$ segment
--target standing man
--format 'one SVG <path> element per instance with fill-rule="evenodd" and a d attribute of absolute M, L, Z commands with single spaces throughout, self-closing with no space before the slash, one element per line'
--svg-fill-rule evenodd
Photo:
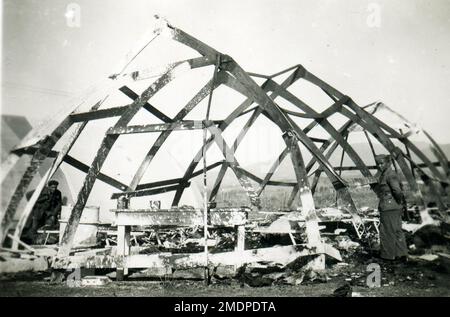
<path fill-rule="evenodd" d="M 62 203 L 62 197 L 61 193 L 57 188 L 59 184 L 56 180 L 50 180 L 47 185 L 42 191 L 38 199 L 33 208 L 31 215 L 28 220 L 24 230 L 25 234 L 25 238 L 27 238 L 34 242 L 37 232 L 40 227 L 45 226 L 51 228 L 55 228 L 58 222 L 58 217 L 61 211 Z"/>
<path fill-rule="evenodd" d="M 405 207 L 406 209 L 406 200 L 400 186 L 400 182 L 396 173 L 390 168 L 391 160 L 389 155 L 376 155 L 375 158 L 378 170 L 378 183 L 374 186 L 374 190 L 379 199 L 379 204 L 378 208 L 380 215 L 380 255 L 382 259 L 389 260 L 393 260 L 398 259 L 405 260 L 407 256 L 407 248 L 404 234 L 402 230 L 402 214 Z"/>

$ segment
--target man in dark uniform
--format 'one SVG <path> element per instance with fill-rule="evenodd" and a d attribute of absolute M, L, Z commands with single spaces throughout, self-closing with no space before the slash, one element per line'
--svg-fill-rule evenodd
<path fill-rule="evenodd" d="M 52 180 L 48 182 L 47 187 L 44 188 L 34 206 L 31 214 L 24 229 L 25 237 L 33 241 L 35 240 L 37 232 L 40 227 L 45 226 L 49 228 L 53 228 L 57 226 L 58 218 L 61 211 L 62 203 L 62 197 L 61 193 L 57 188 L 59 184 L 56 180 Z"/>
<path fill-rule="evenodd" d="M 406 207 L 406 202 L 405 197 L 401 189 L 400 182 L 396 174 L 391 168 L 391 163 L 390 156 L 386 155 L 376 155 L 375 160 L 379 171 L 376 176 L 379 182 L 373 188 L 379 199 L 379 204 L 378 208 L 380 215 L 380 257 L 387 260 L 392 260 L 399 259 L 404 260 L 407 256 L 407 248 L 404 234 L 402 230 L 402 215 L 403 211 Z"/>

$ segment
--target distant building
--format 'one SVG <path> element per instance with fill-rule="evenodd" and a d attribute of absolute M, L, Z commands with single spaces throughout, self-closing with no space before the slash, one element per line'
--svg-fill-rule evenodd
<path fill-rule="evenodd" d="M 9 153 L 28 133 L 32 128 L 32 127 L 28 120 L 23 116 L 9 115 L 1 115 L 1 124 L 0 128 L 1 136 L 1 158 L 2 164 L 7 157 Z M 25 155 L 19 160 L 17 168 L 12 170 L 2 185 L 1 192 L 1 208 L 4 210 L 23 173 L 27 167 L 31 156 Z M 63 204 L 72 204 L 74 195 L 67 181 L 66 177 L 62 171 L 58 169 L 53 178 L 59 182 L 59 186 L 58 189 L 63 193 Z M 47 169 L 49 168 L 52 161 L 48 158 L 43 164 L 39 171 L 39 172 L 29 187 L 28 191 L 34 190 L 38 182 L 42 177 Z M 19 218 L 19 214 L 25 205 L 25 201 L 22 201 L 15 216 L 15 220 Z"/>

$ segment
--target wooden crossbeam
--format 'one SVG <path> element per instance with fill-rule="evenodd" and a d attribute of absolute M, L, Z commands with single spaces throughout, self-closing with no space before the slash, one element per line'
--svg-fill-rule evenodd
<path fill-rule="evenodd" d="M 154 115 L 162 121 L 168 123 L 172 122 L 172 120 L 167 116 L 156 108 L 147 102 L 143 105 L 144 110 L 145 109 Z M 124 86 L 119 89 L 119 90 L 131 99 L 136 100 L 140 96 L 137 94 L 128 87 Z"/>
<path fill-rule="evenodd" d="M 52 266 L 54 269 L 71 269 L 83 267 L 90 268 L 115 268 L 119 267 L 138 268 L 171 267 L 175 269 L 183 269 L 204 266 L 204 257 L 203 253 L 178 254 L 164 253 L 160 254 L 130 255 L 126 257 L 109 255 L 85 256 L 87 255 L 71 256 L 63 260 L 56 260 Z M 322 248 L 316 249 L 315 248 L 309 249 L 302 245 L 288 246 L 280 246 L 240 251 L 223 252 L 210 254 L 209 263 L 213 266 L 240 266 L 246 263 L 269 262 L 285 266 L 300 258 L 320 254 L 326 254 L 334 258 L 339 261 L 342 261 L 339 252 L 331 246 L 324 244 Z"/>
<path fill-rule="evenodd" d="M 85 173 L 89 172 L 89 166 L 68 154 L 67 153 L 64 157 L 63 161 L 68 164 L 77 169 Z M 103 173 L 99 173 L 97 179 L 120 190 L 127 190 L 128 186 Z M 38 150 L 34 147 L 27 147 L 29 148 L 20 149 L 18 153 L 32 155 Z M 50 151 L 48 157 L 53 158 L 57 157 L 59 152 L 54 151 Z"/>
<path fill-rule="evenodd" d="M 331 106 L 320 114 L 317 113 L 313 108 L 309 106 L 297 97 L 291 93 L 287 90 L 278 85 L 276 82 L 271 83 L 274 88 L 274 91 L 278 91 L 278 94 L 303 111 L 310 113 L 314 115 L 319 115 L 323 117 L 316 121 L 329 133 L 331 137 L 335 139 L 347 154 L 352 161 L 359 167 L 362 173 L 366 177 L 370 177 L 372 176 L 369 170 L 365 168 L 365 164 L 360 157 L 342 136 L 330 123 L 326 118 L 342 108 L 343 105 L 349 100 L 349 96 L 343 96 L 336 102 Z"/>
<path fill-rule="evenodd" d="M 238 116 L 240 116 L 251 111 L 254 111 L 252 115 L 248 120 L 236 138 L 233 144 L 233 149 L 236 150 L 246 134 L 261 113 L 264 113 L 264 115 L 268 116 L 264 109 L 258 106 L 257 106 L 249 110 L 244 111 Z M 267 176 L 271 173 L 273 174 L 278 166 L 276 165 L 271 167 L 275 169 L 266 174 L 266 179 L 262 180 L 258 178 L 250 173 L 246 175 L 261 184 L 257 193 L 259 197 L 266 185 L 285 186 L 292 186 L 289 184 L 282 184 L 275 182 L 270 182 L 271 174 L 267 180 Z M 279 73 L 280 74 L 293 69 L 297 67 L 296 71 L 289 76 L 281 85 L 281 87 L 287 87 L 295 82 L 299 78 L 301 77 L 299 70 L 302 66 L 295 66 Z M 215 195 L 211 195 L 211 201 L 214 199 L 217 192 L 224 176 L 226 168 L 221 171 L 217 177 L 212 193 Z M 270 84 L 272 80 L 267 80 L 261 85 L 261 89 L 266 92 L 271 91 L 272 87 Z M 270 96 L 270 98 L 274 99 L 279 95 L 274 91 Z M 251 102 L 251 98 L 249 98 L 244 102 Z M 228 126 L 224 126 L 221 131 L 224 131 Z M 277 77 L 277 74 L 273 75 Z"/>
<path fill-rule="evenodd" d="M 396 153 L 401 150 L 397 148 L 376 122 L 375 117 L 359 107 L 359 106 L 351 100 L 347 104 L 348 107 L 357 114 L 358 117 L 363 120 L 359 120 L 361 125 L 370 133 L 391 153 Z M 408 182 L 412 192 L 413 192 L 416 199 L 416 203 L 423 212 L 421 212 L 422 221 L 427 222 L 429 217 L 422 194 L 403 156 L 401 155 L 397 155 L 396 160 Z M 343 114 L 349 117 L 354 116 L 347 113 L 350 111 L 342 111 L 342 115 Z M 358 119 L 354 119 L 355 122 Z"/>
<path fill-rule="evenodd" d="M 83 210 L 86 204 L 91 191 L 103 165 L 107 157 L 118 138 L 118 135 L 105 135 L 91 166 L 88 171 L 82 186 L 78 194 L 77 200 L 72 210 L 70 218 L 60 243 L 60 247 L 58 251 L 58 257 L 65 257 L 69 255 L 70 251 L 81 216 Z M 115 125 L 117 127 L 126 126 L 150 98 L 171 81 L 174 77 L 172 73 L 173 69 L 180 65 L 179 63 L 175 63 L 167 71 L 167 72 L 146 89 L 130 106 L 128 110 L 122 115 Z"/>
<path fill-rule="evenodd" d="M 154 211 L 147 209 L 114 209 L 110 211 L 115 212 L 116 216 L 114 224 L 120 226 L 124 225 L 129 226 L 176 226 L 178 227 L 203 226 L 203 211 L 199 210 L 192 211 L 176 210 L 162 210 Z M 240 225 L 245 225 L 247 218 L 246 212 L 242 211 L 217 211 L 211 210 L 208 214 L 209 218 L 208 225 L 232 227 Z"/>
<path fill-rule="evenodd" d="M 83 122 L 87 121 L 96 120 L 113 117 L 120 116 L 127 110 L 129 106 L 125 106 L 117 107 L 113 108 L 103 109 L 98 110 L 79 113 L 75 113 L 70 115 L 72 122 Z"/>
<path fill-rule="evenodd" d="M 170 135 L 172 131 L 171 129 L 162 132 L 149 150 L 141 163 L 132 180 L 130 184 L 130 189 L 135 189 L 138 185 L 156 154 L 167 139 Z M 186 116 L 211 92 L 211 87 L 215 89 L 220 86 L 225 77 L 223 73 L 219 72 L 214 83 L 212 80 L 210 81 L 198 91 L 196 95 L 181 109 L 173 119 L 173 121 L 178 121 L 182 120 Z"/>
<path fill-rule="evenodd" d="M 128 126 L 124 127 L 112 128 L 107 131 L 107 134 L 131 134 L 142 133 L 161 132 L 166 131 L 187 130 L 202 129 L 208 125 L 219 124 L 223 121 L 217 120 L 215 121 L 211 120 L 207 121 L 193 120 L 184 120 L 171 123 L 158 124 L 138 125 Z"/>
<path fill-rule="evenodd" d="M 178 185 L 170 186 L 152 189 L 148 189 L 133 191 L 126 191 L 119 193 L 114 193 L 111 197 L 111 199 L 116 199 L 123 196 L 132 197 L 138 197 L 154 195 L 176 190 L 179 186 L 189 187 L 190 186 L 190 182 L 189 182 Z"/>
<path fill-rule="evenodd" d="M 88 122 L 76 123 L 73 130 L 68 137 L 66 142 L 58 153 L 50 168 L 42 178 L 39 183 L 31 197 L 27 203 L 24 209 L 16 226 L 14 235 L 17 239 L 14 242 L 12 247 L 17 250 L 18 246 L 17 240 L 19 240 L 23 230 L 32 211 L 36 202 L 49 179 L 51 179 L 59 168 L 62 163 L 65 159 L 80 135 L 86 126 Z M 91 111 L 94 111 L 100 107 L 103 102 L 108 98 L 106 96 L 104 99 L 97 102 L 91 109 Z"/>

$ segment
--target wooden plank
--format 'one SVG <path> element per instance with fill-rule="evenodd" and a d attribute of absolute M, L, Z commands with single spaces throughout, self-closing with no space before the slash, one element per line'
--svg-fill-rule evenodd
<path fill-rule="evenodd" d="M 209 121 L 205 122 L 200 120 L 185 120 L 171 123 L 159 124 L 138 125 L 130 126 L 115 128 L 111 128 L 106 132 L 109 134 L 128 134 L 145 133 L 170 131 L 185 130 L 203 129 L 207 125 L 218 124 L 222 121 Z"/>
<path fill-rule="evenodd" d="M 280 107 L 280 108 L 285 114 L 294 115 L 292 116 L 308 119 L 319 119 L 323 118 L 323 116 L 319 114 L 317 115 L 305 113 L 301 113 L 299 112 L 293 111 Z"/>
<path fill-rule="evenodd" d="M 252 79 L 247 76 L 237 63 L 233 62 L 227 64 L 227 70 L 231 72 L 235 77 L 249 88 L 255 101 L 259 103 L 269 115 L 269 118 L 280 127 L 283 132 L 289 132 L 294 133 L 297 139 L 304 144 L 304 145 L 318 161 L 325 171 L 332 182 L 337 194 L 339 207 L 344 207 L 349 210 L 354 218 L 354 220 L 360 223 L 361 222 L 360 218 L 357 214 L 357 209 L 348 191 L 347 185 L 343 179 L 339 177 L 339 176 L 322 153 L 301 129 L 289 118 L 281 111 L 271 98 L 268 97 Z M 338 96 L 341 98 L 344 96 Z"/>
<path fill-rule="evenodd" d="M 178 184 L 173 186 L 168 186 L 159 188 L 151 189 L 147 189 L 135 191 L 125 191 L 120 193 L 116 193 L 112 194 L 111 199 L 116 199 L 120 197 L 125 196 L 130 198 L 135 197 L 140 197 L 154 195 L 160 194 L 176 190 L 178 188 Z M 190 182 L 183 184 L 183 186 L 188 187 L 190 186 Z"/>
<path fill-rule="evenodd" d="M 219 166 L 223 164 L 223 161 L 219 161 L 219 162 L 214 163 L 208 166 L 207 167 L 207 171 L 208 171 Z M 189 179 L 191 179 L 202 174 L 203 172 L 203 170 L 199 170 L 191 174 Z M 184 178 L 183 179 L 184 181 Z"/>
<path fill-rule="evenodd" d="M 15 241 L 26 249 L 30 251 L 31 252 L 35 253 L 35 249 L 30 246 L 27 244 L 21 241 L 12 235 L 11 234 L 7 234 L 8 239 L 9 238 L 13 241 Z"/>
<path fill-rule="evenodd" d="M 448 180 L 450 173 L 449 165 L 448 163 L 448 159 L 437 142 L 424 130 L 422 128 L 421 130 L 427 138 L 428 138 L 432 145 L 432 147 L 435 151 L 435 154 L 437 158 L 441 163 L 441 165 L 444 169 L 445 173 L 444 177 L 446 176 Z M 410 126 L 414 125 L 412 124 L 406 120 L 403 116 L 386 105 L 380 102 L 379 106 L 388 111 L 392 113 L 402 120 L 402 121 Z M 405 137 L 406 136 L 402 133 L 399 134 L 403 137 Z M 398 133 L 395 137 L 400 139 Z M 391 133 L 394 129 L 390 129 Z M 438 177 L 439 173 L 435 175 Z M 408 148 L 407 144 L 404 145 Z M 384 124 L 384 126 L 388 126 L 386 125 Z M 427 160 L 426 156 L 425 157 Z"/>
<path fill-rule="evenodd" d="M 215 182 L 211 191 L 209 201 L 211 202 L 215 201 L 216 197 L 217 194 L 221 185 L 221 183 L 226 172 L 228 167 L 228 165 L 225 161 L 222 165 Z"/>
<path fill-rule="evenodd" d="M 271 118 L 280 128 L 284 132 L 289 130 L 295 132 L 296 136 L 313 155 L 317 157 L 321 165 L 323 165 L 332 182 L 337 183 L 345 187 L 345 183 L 333 169 L 329 162 L 324 158 L 322 154 L 312 141 L 308 137 L 294 122 L 290 121 L 282 111 L 278 107 L 271 98 L 264 93 L 261 89 L 242 69 L 238 64 L 234 62 L 227 63 L 227 70 L 231 72 L 235 77 L 250 89 L 253 98 L 257 102 L 267 111 Z"/>
<path fill-rule="evenodd" d="M 49 168 L 46 173 L 40 180 L 38 185 L 32 195 L 30 199 L 27 203 L 17 224 L 14 233 L 14 237 L 12 245 L 12 249 L 18 249 L 20 243 L 19 243 L 22 232 L 31 213 L 35 204 L 39 197 L 43 189 L 46 185 L 48 181 L 51 172 Z"/>
<path fill-rule="evenodd" d="M 156 108 L 147 102 L 142 106 L 142 107 L 151 113 L 162 121 L 167 123 L 171 123 L 173 121 L 170 118 Z M 137 94 L 128 87 L 126 86 L 122 86 L 124 87 L 119 88 L 120 91 L 130 98 L 130 99 L 135 100 L 140 96 Z"/>
<path fill-rule="evenodd" d="M 135 174 L 130 184 L 130 189 L 135 190 L 145 173 L 158 151 L 170 135 L 173 130 L 167 130 L 160 134 L 155 142 L 146 155 Z M 186 105 L 183 109 L 179 111 L 172 121 L 177 121 L 181 120 L 199 104 L 211 91 L 211 86 L 214 89 L 220 86 L 223 79 L 222 74 L 223 73 L 219 73 L 217 77 L 216 81 L 210 81 L 203 87 L 200 90 Z"/>
<path fill-rule="evenodd" d="M 393 136 L 406 145 L 418 158 L 423 161 L 436 177 L 442 181 L 445 181 L 447 175 L 443 175 L 431 162 L 426 155 L 413 144 L 409 139 L 404 137 L 395 130 L 391 128 L 386 124 L 375 116 L 371 116 L 371 119 L 383 129 L 390 133 Z"/>
<path fill-rule="evenodd" d="M 97 179 L 111 186 L 120 190 L 126 190 L 128 187 L 124 184 L 109 176 L 103 173 L 98 172 Z M 90 167 L 82 162 L 69 155 L 65 155 L 64 162 L 85 173 L 88 173 Z"/>
<path fill-rule="evenodd" d="M 219 127 L 223 132 L 227 128 L 232 121 L 238 117 L 250 111 L 254 111 L 254 113 L 247 122 L 244 128 L 236 139 L 233 145 L 233 149 L 236 150 L 248 130 L 261 112 L 261 110 L 258 106 L 249 110 L 244 110 L 247 108 L 253 103 L 253 99 L 249 97 L 229 115 Z M 185 180 L 189 178 L 189 174 L 194 170 L 196 165 L 200 160 L 204 150 L 203 145 L 186 171 L 184 176 Z M 303 74 L 299 66 L 296 71 L 287 78 L 281 85 L 283 87 L 287 87 L 296 81 Z M 184 189 L 180 187 L 176 194 L 172 205 L 174 206 L 178 205 L 180 199 Z M 226 85 L 233 89 L 239 85 L 231 83 L 236 81 L 230 78 L 225 83 Z M 265 81 L 261 87 L 266 93 L 270 88 L 268 84 L 269 81 Z M 212 143 L 212 137 L 207 141 L 206 148 L 207 150 Z M 217 185 L 221 183 L 223 176 L 216 179 Z M 273 99 L 276 98 L 277 94 L 274 93 L 269 97 Z M 279 185 L 272 182 L 268 182 L 269 185 Z"/>
<path fill-rule="evenodd" d="M 112 147 L 118 138 L 118 135 L 106 135 L 104 138 L 100 147 L 87 174 L 81 189 L 78 194 L 77 200 L 73 208 L 63 236 L 60 243 L 60 247 L 58 251 L 58 257 L 63 257 L 68 256 L 71 248 L 76 230 L 78 226 L 81 215 L 96 179 Z M 118 127 L 127 125 L 135 115 L 149 99 L 173 79 L 173 69 L 181 64 L 176 63 L 161 77 L 144 91 L 141 96 L 134 101 L 129 107 L 129 108 L 121 117 L 118 121 L 115 126 Z"/>
<path fill-rule="evenodd" d="M 153 182 L 149 183 L 141 184 L 136 187 L 136 190 L 148 189 L 158 187 L 176 184 L 179 184 L 182 179 L 183 178 L 173 178 L 175 179 L 170 179 L 166 180 Z"/>
<path fill-rule="evenodd" d="M 315 210 L 315 203 L 311 191 L 302 155 L 296 139 L 291 133 L 284 133 L 283 138 L 289 151 L 297 180 L 300 193 L 300 198 L 302 205 L 302 210 L 301 215 L 306 219 L 306 233 L 309 246 L 314 246 L 316 247 L 321 245 L 321 240 L 317 216 Z"/>
<path fill-rule="evenodd" d="M 203 214 L 202 210 L 190 211 L 177 210 L 173 211 L 156 211 L 145 209 L 137 209 L 133 210 L 127 209 L 114 209 L 110 211 L 116 212 L 115 225 L 122 226 L 178 226 L 182 227 L 199 226 L 203 226 Z M 209 212 L 209 224 L 216 226 L 222 226 L 231 227 L 241 225 L 245 225 L 247 218 L 246 212 L 242 211 L 215 211 L 213 210 Z"/>
<path fill-rule="evenodd" d="M 129 108 L 128 104 L 127 106 L 124 106 L 112 108 L 98 110 L 79 113 L 74 113 L 70 115 L 71 120 L 74 122 L 82 122 L 96 120 L 113 117 L 120 116 Z"/>
<path fill-rule="evenodd" d="M 234 151 L 231 150 L 225 141 L 222 136 L 222 130 L 215 126 L 209 126 L 207 129 L 209 130 L 214 138 L 214 140 L 218 146 L 226 160 L 228 165 L 235 174 L 238 180 L 242 187 L 246 192 L 249 198 L 252 205 L 259 206 L 259 199 L 255 189 L 250 181 L 244 173 L 237 160 L 234 155 Z"/>
<path fill-rule="evenodd" d="M 150 67 L 142 69 L 135 70 L 128 73 L 122 73 L 120 76 L 122 79 L 127 77 L 135 81 L 150 79 L 162 76 L 167 69 L 171 64 L 165 65 L 159 65 L 155 67 Z M 198 68 L 215 64 L 215 57 L 205 56 L 200 56 L 202 57 L 193 58 L 187 61 L 192 69 Z"/>
<path fill-rule="evenodd" d="M 349 96 L 343 96 L 334 104 L 323 112 L 324 118 L 318 120 L 319 124 L 330 134 L 330 136 L 336 140 L 356 166 L 360 167 L 361 173 L 366 177 L 372 177 L 370 171 L 366 168 L 365 164 L 360 157 L 342 136 L 330 123 L 326 118 L 342 108 L 343 105 L 349 100 Z M 313 109 L 291 93 L 274 82 L 275 89 L 280 95 L 291 103 L 307 113 L 310 113 L 314 115 L 318 115 L 318 113 Z"/>
<path fill-rule="evenodd" d="M 261 113 L 261 109 L 257 108 L 253 113 L 239 133 L 235 140 L 233 144 L 233 151 L 236 151 L 240 143 L 243 139 L 249 129 L 253 124 Z M 224 165 L 221 170 L 217 176 L 212 192 L 211 191 L 210 201 L 214 200 L 217 193 L 224 177 L 225 175 L 226 170 L 228 167 L 228 163 L 226 166 Z M 204 155 L 203 153 L 202 156 Z"/>
<path fill-rule="evenodd" d="M 292 208 L 294 202 L 299 190 L 299 187 L 298 182 L 293 188 L 287 202 L 287 206 L 288 208 Z"/>
<path fill-rule="evenodd" d="M 170 267 L 174 269 L 186 269 L 194 267 L 204 267 L 204 253 L 184 254 L 158 253 L 160 254 L 132 255 L 126 257 L 109 255 L 89 256 L 71 256 L 64 259 L 57 259 L 53 264 L 53 269 L 71 269 L 83 267 L 90 268 L 116 268 L 119 266 L 130 268 L 157 268 Z M 240 251 L 234 251 L 210 254 L 209 263 L 212 267 L 219 266 L 234 266 L 262 262 L 267 262 L 284 267 L 288 265 L 299 258 L 319 254 L 326 254 L 341 261 L 339 252 L 330 246 L 326 245 L 319 249 L 308 249 L 301 245 L 293 246 L 281 246 Z"/>
<path fill-rule="evenodd" d="M 201 55 L 210 57 L 211 59 L 219 54 L 219 52 L 202 42 L 183 31 L 175 27 L 168 25 L 168 26 L 172 31 L 172 39 L 173 39 L 193 49 L 201 54 Z M 216 60 L 212 60 L 214 65 L 215 61 Z"/>
<path fill-rule="evenodd" d="M 111 186 L 120 190 L 126 190 L 128 187 L 124 184 L 105 174 L 99 172 L 97 179 Z M 85 164 L 77 159 L 68 154 L 64 157 L 63 161 L 68 164 L 77 169 L 85 173 L 89 172 L 89 166 Z M 20 153 L 25 154 L 29 154 L 33 155 L 37 150 L 36 148 L 28 148 L 24 149 L 20 149 Z M 57 157 L 59 153 L 55 151 L 50 151 L 48 157 L 53 158 Z"/>
<path fill-rule="evenodd" d="M 201 160 L 203 154 L 213 143 L 213 138 L 212 136 L 207 140 L 206 144 L 202 145 L 198 152 L 197 152 L 195 156 L 186 170 L 182 179 L 187 180 L 191 178 L 191 175 L 194 171 L 197 165 Z M 219 125 L 219 129 L 223 131 L 229 126 L 229 124 L 251 105 L 254 101 L 252 99 L 248 98 L 235 109 L 233 111 L 223 122 L 223 123 Z M 184 190 L 184 187 L 180 186 L 176 193 L 171 206 L 177 206 L 180 200 Z M 232 80 L 231 76 L 226 76 L 225 84 Z M 203 148 L 206 147 L 206 149 Z"/>
<path fill-rule="evenodd" d="M 303 66 L 299 64 L 295 65 L 283 70 L 271 75 L 270 78 L 276 77 L 280 75 L 284 74 L 295 69 L 295 72 L 298 72 L 302 70 Z"/>
<path fill-rule="evenodd" d="M 130 237 L 131 227 L 122 225 L 119 225 L 117 235 L 117 245 L 116 250 L 117 256 L 128 256 L 130 253 Z M 117 267 L 116 276 L 118 281 L 124 280 L 122 278 L 128 274 L 128 267 L 126 266 L 126 262 L 121 262 Z M 125 265 L 119 265 L 123 263 Z"/>
<path fill-rule="evenodd" d="M 72 123 L 68 117 L 62 121 L 50 135 L 44 138 L 40 143 L 38 149 L 34 154 L 29 165 L 24 173 L 15 189 L 13 194 L 9 201 L 4 213 L 2 215 L 0 230 L 0 245 L 4 240 L 7 233 L 11 226 L 11 222 L 16 212 L 18 205 L 23 198 L 31 183 L 34 177 L 38 171 L 42 163 L 48 156 L 54 146 L 64 133 L 71 127 Z"/>
<path fill-rule="evenodd" d="M 398 149 L 386 135 L 376 123 L 374 119 L 375 117 L 369 114 L 369 113 L 362 109 L 351 100 L 347 105 L 361 118 L 365 121 L 360 124 L 369 132 L 391 153 L 397 153 Z M 408 183 L 413 194 L 416 199 L 416 203 L 421 211 L 421 217 L 423 222 L 429 222 L 431 217 L 430 217 L 426 209 L 424 201 L 421 193 L 415 180 L 412 175 L 411 171 L 409 169 L 403 156 L 400 155 L 395 158 L 408 182 Z M 343 111 L 342 113 L 347 116 L 351 116 L 348 113 Z"/>
<path fill-rule="evenodd" d="M 153 188 L 163 186 L 176 184 L 180 184 L 183 180 L 183 178 L 175 178 L 173 179 L 158 181 L 149 183 L 141 184 L 136 187 L 136 190 L 139 190 Z M 217 167 L 223 164 L 223 161 L 219 161 L 207 166 L 207 171 L 208 171 Z M 195 172 L 191 175 L 191 179 L 199 175 L 204 171 L 200 170 Z"/>
<path fill-rule="evenodd" d="M 323 154 L 329 147 L 329 150 L 325 156 L 328 160 L 336 149 L 339 144 L 331 137 L 327 142 L 323 143 L 320 149 Z M 338 131 L 343 137 L 344 137 L 358 124 L 351 119 L 344 123 Z M 323 170 L 319 169 L 315 173 L 311 188 L 314 193 L 319 180 L 320 175 Z M 314 156 L 307 165 L 305 169 L 309 172 L 316 161 L 316 159 Z M 378 107 L 374 107 L 370 113 L 373 114 L 377 111 Z"/>
<path fill-rule="evenodd" d="M 235 251 L 239 252 L 243 252 L 245 249 L 245 227 L 244 225 L 240 225 L 236 227 L 236 242 Z"/>

